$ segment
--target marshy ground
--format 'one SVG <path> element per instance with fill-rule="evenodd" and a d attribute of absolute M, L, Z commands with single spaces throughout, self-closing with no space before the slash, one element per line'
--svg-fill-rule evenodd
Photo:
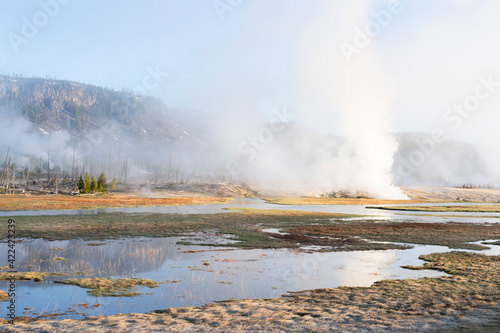
<path fill-rule="evenodd" d="M 321 289 L 291 293 L 279 298 L 223 301 L 196 307 L 161 309 L 155 313 L 116 315 L 104 317 L 91 317 L 84 320 L 37 320 L 21 316 L 15 326 L 7 325 L 5 320 L 0 320 L 0 330 L 8 332 L 55 332 L 78 331 L 111 332 L 187 331 L 196 332 L 246 332 L 250 331 L 279 332 L 377 331 L 496 332 L 500 330 L 500 257 L 464 252 L 450 252 L 421 256 L 427 263 L 420 267 L 412 266 L 408 269 L 428 269 L 446 272 L 448 276 L 407 280 L 383 280 L 367 288 L 342 287 L 335 289 Z M 354 215 L 305 211 L 244 209 L 218 214 L 127 214 L 121 213 L 67 216 L 15 216 L 18 238 L 43 238 L 49 240 L 83 239 L 90 240 L 118 239 L 125 237 L 166 237 L 208 232 L 223 235 L 231 235 L 232 246 L 245 249 L 296 248 L 303 245 L 317 245 L 324 251 L 340 251 L 405 249 L 414 244 L 441 245 L 456 249 L 481 250 L 488 244 L 497 246 L 500 239 L 500 223 L 407 223 L 369 220 Z M 77 285 L 104 296 L 135 296 L 134 287 L 144 285 L 154 289 L 158 283 L 150 280 L 100 278 L 68 279 L 62 276 L 61 281 Z M 278 203 L 308 204 L 363 204 L 395 204 L 399 202 L 339 200 L 344 198 L 294 199 L 274 199 Z M 3 202 L 13 209 L 58 209 L 58 197 L 39 199 L 45 203 L 40 206 L 37 201 L 15 204 L 8 200 L 21 201 L 12 197 Z M 116 199 L 108 202 L 104 196 L 102 203 L 70 199 L 67 208 L 95 207 L 101 204 L 116 207 Z M 216 203 L 225 198 L 190 198 Z M 208 241 L 202 245 L 222 246 Z M 33 272 L 43 277 L 44 272 Z M 1 291 L 0 300 L 6 299 Z M 487 209 L 478 206 L 470 209 Z"/>
<path fill-rule="evenodd" d="M 218 214 L 136 214 L 116 213 L 92 215 L 59 216 L 23 216 L 15 217 L 19 238 L 43 238 L 49 240 L 84 239 L 90 240 L 126 237 L 164 237 L 184 235 L 195 232 L 211 231 L 219 234 L 232 235 L 235 242 L 230 246 L 241 248 L 298 248 L 300 243 L 310 245 L 331 246 L 330 251 L 378 250 L 400 248 L 405 246 L 386 242 L 440 245 L 464 249 L 485 249 L 479 245 L 467 243 L 488 239 L 500 238 L 500 224 L 452 223 L 407 223 L 365 220 L 358 216 L 356 220 L 343 220 L 354 216 L 345 214 L 287 210 L 269 210 L 247 209 Z M 261 232 L 266 228 L 276 228 L 289 234 Z M 207 242 L 199 245 L 221 246 L 221 244 Z"/>

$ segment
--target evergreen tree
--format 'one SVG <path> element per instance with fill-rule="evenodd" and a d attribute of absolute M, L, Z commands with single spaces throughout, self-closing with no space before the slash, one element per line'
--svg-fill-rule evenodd
<path fill-rule="evenodd" d="M 84 189 L 85 189 L 84 193 L 90 193 L 91 191 L 91 180 L 90 176 L 88 172 L 87 171 L 85 176 L 84 183 Z"/>
<path fill-rule="evenodd" d="M 82 176 L 80 175 L 78 183 L 78 189 L 80 193 L 85 193 L 85 184 Z"/>
<path fill-rule="evenodd" d="M 97 183 L 96 179 L 94 175 L 92 175 L 91 181 L 90 192 L 93 193 L 97 191 Z"/>
<path fill-rule="evenodd" d="M 97 188 L 99 192 L 106 192 L 107 190 L 107 186 L 108 186 L 107 182 L 107 178 L 104 172 L 102 172 L 97 181 Z"/>
<path fill-rule="evenodd" d="M 112 190 L 116 190 L 117 188 L 117 180 L 115 176 L 112 181 L 111 188 Z"/>

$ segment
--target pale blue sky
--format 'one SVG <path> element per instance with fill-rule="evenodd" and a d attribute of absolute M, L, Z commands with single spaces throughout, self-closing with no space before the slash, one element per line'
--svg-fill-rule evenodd
<path fill-rule="evenodd" d="M 328 90 L 342 84 L 342 76 L 336 77 L 337 70 L 356 66 L 356 56 L 352 65 L 344 61 L 339 45 L 342 41 L 352 43 L 356 28 L 361 28 L 373 18 L 373 13 L 387 8 L 389 1 L 378 0 L 353 2 L 329 0 L 243 0 L 220 19 L 211 0 L 188 1 L 184 0 L 144 1 L 120 0 L 67 0 L 39 31 L 15 52 L 9 40 L 9 33 L 22 35 L 23 17 L 33 22 L 33 16 L 43 11 L 40 2 L 47 3 L 51 0 L 4 0 L 0 5 L 0 73 L 45 76 L 84 82 L 101 86 L 132 89 L 141 85 L 148 68 L 158 67 L 169 74 L 151 94 L 162 97 L 169 106 L 201 109 L 210 112 L 236 112 L 243 117 L 265 117 L 270 109 L 284 107 L 298 115 L 298 119 L 311 126 L 334 132 L 338 129 L 336 123 L 342 106 L 335 101 L 318 102 L 322 97 L 302 92 L 317 85 L 326 88 L 323 97 L 329 95 Z M 463 100 L 476 87 L 478 75 L 486 75 L 499 69 L 500 52 L 498 47 L 500 7 L 494 0 L 400 0 L 401 10 L 360 55 L 374 60 L 377 74 L 366 73 L 367 76 L 382 75 L 381 87 L 391 86 L 390 119 L 393 130 L 431 130 L 440 124 L 442 113 L 455 102 Z M 325 64 L 325 77 L 315 77 L 311 81 L 303 80 L 304 73 L 308 73 L 317 54 Z M 496 114 L 496 101 L 484 107 L 488 114 Z"/>

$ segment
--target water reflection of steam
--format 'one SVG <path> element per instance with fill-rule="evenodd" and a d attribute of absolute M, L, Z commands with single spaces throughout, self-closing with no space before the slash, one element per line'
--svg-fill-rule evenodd
<path fill-rule="evenodd" d="M 375 281 L 380 280 L 381 276 L 387 277 L 392 275 L 389 269 L 394 267 L 394 262 L 397 261 L 397 252 L 393 250 L 388 250 L 384 251 L 373 251 L 353 252 L 347 253 L 339 261 L 335 263 L 334 276 L 335 279 L 339 285 L 352 286 L 355 280 L 357 286 L 369 286 Z"/>

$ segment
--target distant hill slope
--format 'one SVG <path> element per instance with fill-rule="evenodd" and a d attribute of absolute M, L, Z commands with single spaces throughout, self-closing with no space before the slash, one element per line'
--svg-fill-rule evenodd
<path fill-rule="evenodd" d="M 180 111 L 170 109 L 158 98 L 138 95 L 130 92 L 120 92 L 105 88 L 70 81 L 35 78 L 23 78 L 0 75 L 0 108 L 10 110 L 12 114 L 24 116 L 31 124 L 31 131 L 35 132 L 48 133 L 64 130 L 76 137 L 90 130 L 99 128 L 112 121 L 124 133 L 129 137 L 133 137 L 145 141 L 167 140 L 172 142 L 185 141 L 200 141 L 189 134 L 177 120 L 182 118 L 176 114 Z"/>

